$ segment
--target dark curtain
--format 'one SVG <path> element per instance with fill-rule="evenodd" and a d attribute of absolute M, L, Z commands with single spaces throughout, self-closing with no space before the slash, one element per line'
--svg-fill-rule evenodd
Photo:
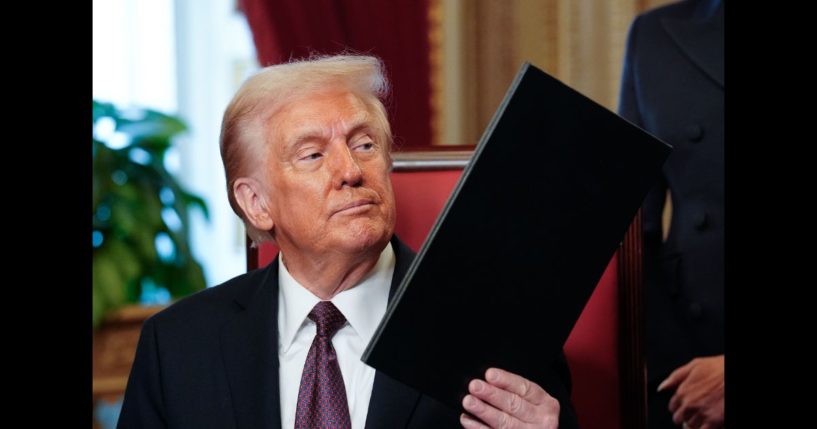
<path fill-rule="evenodd" d="M 303 58 L 313 53 L 332 54 L 346 50 L 379 56 L 385 63 L 392 90 L 392 99 L 386 102 L 397 147 L 431 145 L 430 70 L 428 32 L 428 0 L 240 0 L 240 4 L 246 15 L 253 35 L 259 61 L 262 66 L 276 64 L 292 58 Z"/>

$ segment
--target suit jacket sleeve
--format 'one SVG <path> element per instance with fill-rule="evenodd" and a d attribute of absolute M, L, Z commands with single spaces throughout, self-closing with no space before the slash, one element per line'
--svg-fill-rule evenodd
<path fill-rule="evenodd" d="M 137 428 L 167 428 L 163 403 L 155 325 L 151 317 L 143 326 L 135 357 L 125 394 L 122 408 L 117 426 L 118 429 Z"/>
<path fill-rule="evenodd" d="M 569 368 L 563 352 L 562 351 L 552 365 L 557 378 L 554 382 L 542 386 L 549 394 L 559 400 L 560 407 L 559 424 L 559 429 L 578 429 L 578 422 L 576 414 L 571 401 L 572 387 L 572 383 Z"/>
<path fill-rule="evenodd" d="M 633 22 L 628 33 L 623 72 L 620 92 L 619 107 L 618 109 L 621 116 L 638 126 L 643 128 L 643 121 L 640 113 L 636 94 L 635 71 L 636 45 L 638 34 L 639 16 Z"/>
<path fill-rule="evenodd" d="M 628 34 L 624 65 L 622 76 L 619 105 L 619 114 L 623 117 L 641 128 L 645 127 L 645 119 L 642 115 L 639 104 L 638 83 L 639 79 L 638 72 L 638 40 L 640 36 L 639 27 L 642 19 L 640 15 L 633 21 Z M 654 250 L 661 244 L 661 222 L 667 186 L 663 176 L 645 198 L 642 208 L 642 217 L 645 249 L 647 255 L 655 255 Z"/>

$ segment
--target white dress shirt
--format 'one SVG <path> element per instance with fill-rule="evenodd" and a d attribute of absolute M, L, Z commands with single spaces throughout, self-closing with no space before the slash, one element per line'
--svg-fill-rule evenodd
<path fill-rule="evenodd" d="M 337 356 L 345 387 L 349 407 L 352 429 L 364 429 L 376 371 L 359 359 L 385 313 L 388 302 L 388 296 L 395 265 L 394 252 L 390 243 L 382 251 L 376 266 L 357 285 L 338 294 L 331 301 L 348 320 L 332 339 Z M 279 260 L 278 350 L 279 360 L 279 381 L 282 429 L 294 428 L 296 407 L 301 378 L 307 354 L 316 333 L 316 325 L 307 316 L 320 299 L 298 283 L 290 274 L 284 265 L 283 254 Z"/>

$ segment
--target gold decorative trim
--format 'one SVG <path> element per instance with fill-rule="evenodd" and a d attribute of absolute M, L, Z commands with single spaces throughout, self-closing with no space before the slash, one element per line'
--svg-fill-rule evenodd
<path fill-rule="evenodd" d="M 105 323 L 132 323 L 136 322 L 140 323 L 149 317 L 167 307 L 163 305 L 155 306 L 132 305 L 128 305 L 110 313 L 105 316 Z"/>
<path fill-rule="evenodd" d="M 93 379 L 92 384 L 92 395 L 95 397 L 104 395 L 121 394 L 125 389 L 127 385 L 128 377 L 127 375 L 123 376 L 99 377 Z"/>
<path fill-rule="evenodd" d="M 430 118 L 431 138 L 430 145 L 436 145 L 443 144 L 443 123 L 442 118 L 444 106 L 443 101 L 444 86 L 443 73 L 443 9 L 441 0 L 429 0 L 427 18 L 428 26 L 430 97 L 429 95 L 430 111 Z"/>
<path fill-rule="evenodd" d="M 473 150 L 464 150 L 460 151 L 428 151 L 406 152 L 397 152 L 393 154 L 393 166 L 395 171 L 413 171 L 434 170 L 458 168 L 464 168 L 470 160 L 473 153 Z"/>

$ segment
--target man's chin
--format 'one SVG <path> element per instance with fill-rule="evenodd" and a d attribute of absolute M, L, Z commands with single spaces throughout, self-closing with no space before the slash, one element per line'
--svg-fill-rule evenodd
<path fill-rule="evenodd" d="M 349 253 L 366 253 L 373 252 L 379 254 L 391 238 L 391 234 L 386 230 L 382 230 L 374 231 L 371 230 L 367 231 L 349 231 L 349 233 L 338 239 L 339 243 L 338 248 L 342 248 Z"/>

